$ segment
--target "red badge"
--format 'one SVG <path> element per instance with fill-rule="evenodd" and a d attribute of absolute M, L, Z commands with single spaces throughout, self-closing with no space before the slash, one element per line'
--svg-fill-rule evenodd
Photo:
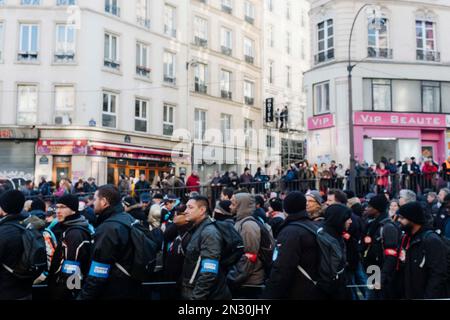
<path fill-rule="evenodd" d="M 404 249 L 402 249 L 399 256 L 399 260 L 402 262 L 405 262 L 406 256 L 406 250 Z"/>
<path fill-rule="evenodd" d="M 343 233 L 343 237 L 345 240 L 349 240 L 351 236 L 349 233 L 345 232 Z"/>
<path fill-rule="evenodd" d="M 364 243 L 367 244 L 371 244 L 372 242 L 372 240 L 370 236 L 366 236 L 364 239 Z"/>

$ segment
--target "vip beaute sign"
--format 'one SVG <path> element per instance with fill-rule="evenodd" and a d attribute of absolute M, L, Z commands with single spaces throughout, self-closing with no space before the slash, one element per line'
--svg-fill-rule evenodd
<path fill-rule="evenodd" d="M 387 126 L 410 127 L 419 127 L 442 128 L 446 128 L 446 116 L 441 114 L 433 114 L 391 113 L 369 112 L 354 112 L 354 125 L 373 126 Z"/>
<path fill-rule="evenodd" d="M 315 130 L 327 128 L 334 127 L 334 118 L 333 114 L 326 114 L 326 115 L 311 117 L 308 120 L 308 130 Z"/>

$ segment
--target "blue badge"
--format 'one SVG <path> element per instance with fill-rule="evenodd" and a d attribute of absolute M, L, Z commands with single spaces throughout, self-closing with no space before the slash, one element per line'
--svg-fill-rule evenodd
<path fill-rule="evenodd" d="M 201 264 L 201 268 L 200 272 L 203 273 L 211 273 L 218 274 L 219 268 L 219 261 L 217 260 L 207 259 L 203 259 Z"/>
<path fill-rule="evenodd" d="M 272 261 L 276 261 L 278 257 L 278 250 L 277 246 L 274 250 L 272 259 L 274 260 Z"/>
<path fill-rule="evenodd" d="M 76 273 L 79 269 L 80 263 L 76 261 L 65 260 L 62 266 L 62 272 L 66 274 L 72 274 Z"/>
<path fill-rule="evenodd" d="M 90 268 L 89 275 L 90 276 L 98 278 L 108 278 L 110 269 L 111 266 L 107 264 L 104 264 L 94 261 L 93 260 Z"/>

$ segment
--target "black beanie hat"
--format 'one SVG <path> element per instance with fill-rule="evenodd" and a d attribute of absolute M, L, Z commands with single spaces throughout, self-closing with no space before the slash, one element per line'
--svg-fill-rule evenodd
<path fill-rule="evenodd" d="M 5 211 L 8 214 L 17 214 L 21 213 L 24 207 L 25 200 L 25 196 L 20 191 L 16 190 L 12 190 L 5 192 L 0 198 L 0 206 L 4 212 Z"/>
<path fill-rule="evenodd" d="M 283 203 L 281 199 L 277 198 L 273 198 L 269 200 L 269 206 L 275 211 L 279 212 L 283 211 Z"/>
<path fill-rule="evenodd" d="M 31 205 L 31 209 L 29 210 L 33 211 L 38 210 L 46 212 L 46 207 L 44 202 L 40 199 L 34 199 Z"/>
<path fill-rule="evenodd" d="M 383 213 L 387 210 L 389 203 L 384 194 L 379 194 L 373 197 L 372 197 L 368 203 L 368 205 L 377 210 L 381 213 Z"/>
<path fill-rule="evenodd" d="M 306 210 L 306 198 L 303 193 L 296 191 L 288 194 L 284 200 L 283 205 L 284 209 L 287 214 L 296 214 Z"/>
<path fill-rule="evenodd" d="M 424 211 L 420 203 L 416 201 L 412 202 L 410 202 L 400 207 L 397 214 L 409 220 L 414 223 L 421 225 L 424 225 L 426 222 Z"/>
<path fill-rule="evenodd" d="M 76 212 L 78 212 L 79 204 L 79 200 L 76 196 L 68 194 L 61 197 L 57 200 L 56 204 L 61 204 L 65 205 L 72 210 Z"/>

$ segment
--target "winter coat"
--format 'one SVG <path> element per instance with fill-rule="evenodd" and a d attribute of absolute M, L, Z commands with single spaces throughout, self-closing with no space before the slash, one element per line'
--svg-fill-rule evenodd
<path fill-rule="evenodd" d="M 181 295 L 184 300 L 227 300 L 232 298 L 226 282 L 226 274 L 219 262 L 222 254 L 222 236 L 219 230 L 214 226 L 209 218 L 205 218 L 201 223 L 193 228 L 189 231 L 192 235 L 191 239 L 187 247 L 183 266 L 181 286 Z"/>
<path fill-rule="evenodd" d="M 187 180 L 186 185 L 188 187 L 188 191 L 191 192 L 195 191 L 196 192 L 200 192 L 200 179 L 198 176 L 190 175 Z"/>
<path fill-rule="evenodd" d="M 138 197 L 139 198 L 142 193 L 148 193 L 150 188 L 150 185 L 148 181 L 143 181 L 139 180 L 135 185 L 135 189 L 134 189 L 136 197 Z"/>
<path fill-rule="evenodd" d="M 286 218 L 286 215 L 282 212 L 272 212 L 269 217 L 268 223 L 271 227 L 273 234 L 274 238 L 276 239 Z"/>

